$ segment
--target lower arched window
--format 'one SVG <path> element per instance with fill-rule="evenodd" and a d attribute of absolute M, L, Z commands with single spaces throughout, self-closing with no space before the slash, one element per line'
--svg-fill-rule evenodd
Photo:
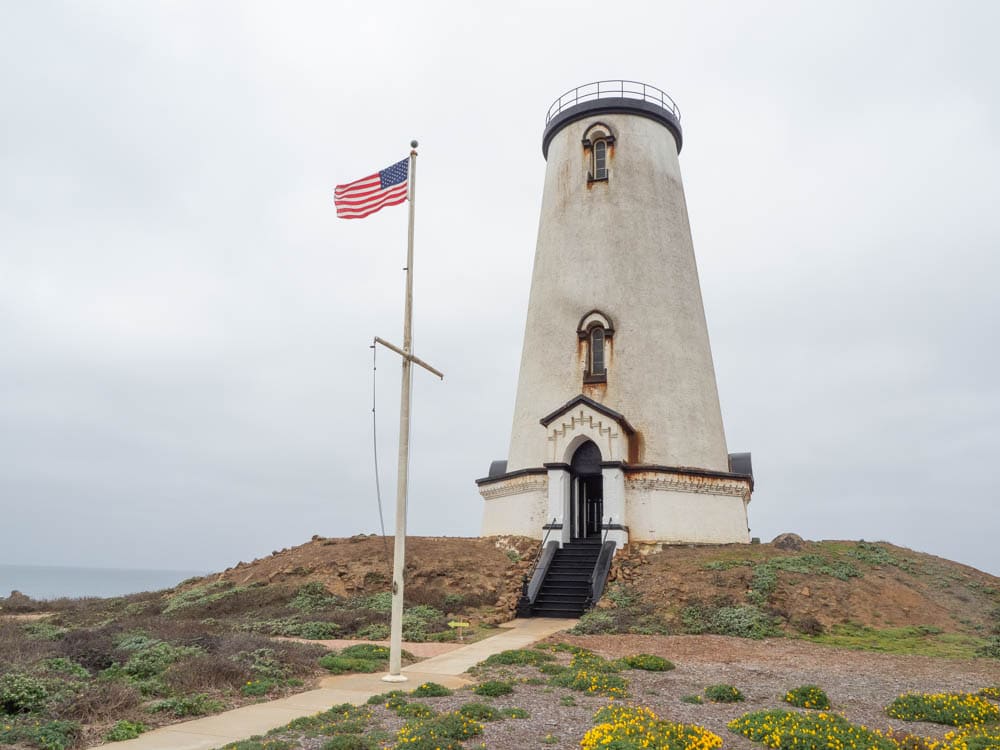
<path fill-rule="evenodd" d="M 578 326 L 577 334 L 582 344 L 582 366 L 584 383 L 602 383 L 607 381 L 607 373 L 610 356 L 611 341 L 614 331 L 612 324 L 607 315 L 598 310 L 592 310 L 582 317 Z"/>

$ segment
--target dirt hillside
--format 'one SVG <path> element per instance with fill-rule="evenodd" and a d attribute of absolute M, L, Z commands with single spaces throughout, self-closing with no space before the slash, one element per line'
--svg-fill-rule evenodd
<path fill-rule="evenodd" d="M 1000 579 L 970 567 L 890 544 L 843 541 L 808 542 L 790 534 L 771 544 L 735 545 L 667 546 L 658 551 L 631 546 L 615 558 L 608 588 L 599 609 L 613 610 L 637 606 L 646 616 L 637 627 L 633 620 L 618 629 L 624 632 L 720 632 L 711 628 L 699 630 L 692 617 L 735 608 L 739 616 L 762 612 L 785 633 L 816 634 L 845 623 L 872 628 L 921 627 L 980 637 L 992 636 L 1000 623 Z M 406 591 L 419 601 L 432 591 L 447 591 L 481 603 L 483 621 L 502 622 L 512 617 L 522 579 L 537 549 L 538 541 L 517 537 L 474 538 L 410 537 L 407 541 Z M 320 581 L 330 593 L 343 596 L 369 595 L 388 590 L 391 580 L 391 541 L 372 535 L 340 539 L 315 537 L 310 542 L 231 568 L 210 578 L 242 585 L 254 583 L 300 584 Z"/>

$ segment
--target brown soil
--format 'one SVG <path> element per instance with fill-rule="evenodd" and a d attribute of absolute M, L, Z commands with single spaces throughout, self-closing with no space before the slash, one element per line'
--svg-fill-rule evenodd
<path fill-rule="evenodd" d="M 882 542 L 878 543 L 896 562 L 877 566 L 850 556 L 858 547 L 853 541 L 803 542 L 792 549 L 782 549 L 773 544 L 743 545 L 670 546 L 649 555 L 634 548 L 616 558 L 610 579 L 631 585 L 673 625 L 679 625 L 679 612 L 694 601 L 722 605 L 744 603 L 755 572 L 750 564 L 717 571 L 705 566 L 721 563 L 747 561 L 754 564 L 785 557 L 813 555 L 829 560 L 850 562 L 862 575 L 843 580 L 827 575 L 779 571 L 775 588 L 765 607 L 793 629 L 811 619 L 825 627 L 850 622 L 879 628 L 924 625 L 981 636 L 995 626 L 996 611 L 1000 601 L 1000 579 L 968 566 Z"/>
<path fill-rule="evenodd" d="M 886 716 L 883 708 L 903 692 L 975 691 L 1000 681 L 1000 667 L 994 659 L 958 660 L 841 650 L 790 639 L 749 640 L 719 636 L 596 636 L 574 637 L 558 635 L 550 639 L 582 646 L 609 658 L 648 652 L 670 659 L 677 669 L 660 673 L 632 670 L 622 673 L 629 685 L 628 703 L 647 706 L 666 720 L 702 725 L 722 737 L 726 748 L 761 750 L 760 745 L 727 730 L 727 722 L 750 711 L 790 707 L 781 699 L 787 690 L 806 684 L 820 685 L 828 694 L 834 711 L 842 712 L 852 721 L 885 731 L 893 727 L 917 735 L 940 738 L 951 728 L 928 723 L 895 721 Z M 496 707 L 517 706 L 530 712 L 531 720 L 488 723 L 481 739 L 490 750 L 515 750 L 537 746 L 547 734 L 559 738 L 550 747 L 577 748 L 584 733 L 593 726 L 592 715 L 609 702 L 606 698 L 540 685 L 520 684 L 512 695 L 489 702 Z M 731 704 L 691 704 L 680 701 L 683 696 L 699 695 L 712 684 L 732 684 L 741 690 L 747 700 Z M 451 699 L 458 705 L 475 698 L 462 692 Z M 522 676 L 540 676 L 532 668 L 518 668 Z M 563 698 L 573 705 L 561 704 Z"/>
<path fill-rule="evenodd" d="M 1000 602 L 1000 579 L 967 566 L 886 543 L 878 543 L 894 562 L 880 565 L 852 557 L 856 542 L 797 542 L 786 545 L 677 545 L 653 551 L 632 546 L 615 558 L 609 581 L 633 586 L 675 632 L 681 632 L 680 612 L 692 602 L 720 606 L 744 603 L 754 575 L 754 564 L 785 557 L 812 555 L 853 565 L 863 575 L 845 580 L 825 575 L 777 571 L 777 583 L 765 606 L 791 633 L 812 620 L 824 628 L 848 621 L 877 628 L 926 625 L 982 637 L 996 627 L 996 611 Z M 539 546 L 537 541 L 519 537 L 467 538 L 437 537 L 407 538 L 406 597 L 416 603 L 425 592 L 445 590 L 484 604 L 473 619 L 487 623 L 501 623 L 513 618 L 522 578 Z M 342 595 L 372 594 L 387 590 L 391 581 L 392 540 L 372 535 L 339 539 L 316 537 L 311 541 L 229 569 L 212 577 L 241 585 L 256 582 L 295 584 L 321 580 L 332 593 Z M 743 562 L 751 563 L 718 571 L 705 566 Z"/>
<path fill-rule="evenodd" d="M 419 601 L 424 592 L 445 590 L 449 593 L 462 595 L 467 601 L 481 601 L 489 610 L 480 613 L 479 621 L 489 623 L 505 622 L 512 618 L 521 587 L 521 579 L 529 567 L 539 542 L 521 537 L 465 538 L 443 537 L 407 537 L 406 545 L 405 591 L 408 600 Z M 239 585 L 259 582 L 303 584 L 312 581 L 321 581 L 332 594 L 344 596 L 375 594 L 389 589 L 392 577 L 392 540 L 373 535 L 363 535 L 347 538 L 323 538 L 317 536 L 305 544 L 275 552 L 270 556 L 247 563 L 243 562 L 205 580 L 227 580 Z"/>

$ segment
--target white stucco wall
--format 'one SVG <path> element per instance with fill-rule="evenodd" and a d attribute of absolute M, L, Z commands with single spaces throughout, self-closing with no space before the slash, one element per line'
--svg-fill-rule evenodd
<path fill-rule="evenodd" d="M 546 518 L 548 499 L 548 483 L 546 475 L 533 475 L 526 478 L 517 478 L 480 487 L 480 492 L 484 501 L 483 522 L 481 536 L 488 536 L 512 534 L 541 539 L 544 525 L 551 520 L 551 516 Z"/>
<path fill-rule="evenodd" d="M 547 433 L 538 420 L 581 392 L 623 414 L 640 434 L 639 462 L 727 471 L 728 459 L 712 360 L 674 137 L 663 125 L 643 117 L 619 114 L 597 116 L 566 125 L 552 140 L 549 148 L 536 251 L 507 470 L 538 466 L 553 459 Z M 582 387 L 581 347 L 575 331 L 582 316 L 596 307 L 611 317 L 615 331 L 608 348 L 607 385 Z M 588 163 L 580 138 L 596 120 L 608 124 L 616 139 L 609 161 L 609 181 L 587 184 Z"/>
<path fill-rule="evenodd" d="M 743 498 L 731 495 L 689 492 L 639 485 L 626 481 L 626 516 L 630 542 L 645 542 L 649 541 L 699 543 L 749 543 L 746 506 Z"/>

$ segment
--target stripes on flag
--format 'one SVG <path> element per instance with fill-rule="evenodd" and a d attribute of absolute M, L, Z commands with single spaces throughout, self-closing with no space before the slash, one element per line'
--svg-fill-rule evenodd
<path fill-rule="evenodd" d="M 400 161 L 374 174 L 344 185 L 335 186 L 335 202 L 338 218 L 351 219 L 363 218 L 387 206 L 397 205 L 407 200 L 408 184 L 408 172 L 409 158 Z"/>

